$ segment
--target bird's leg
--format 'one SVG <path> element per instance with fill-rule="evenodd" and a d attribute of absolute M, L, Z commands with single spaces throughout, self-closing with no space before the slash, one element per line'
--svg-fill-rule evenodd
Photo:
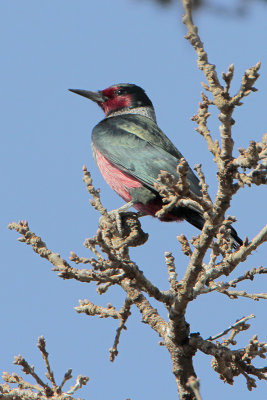
<path fill-rule="evenodd" d="M 131 208 L 135 203 L 135 201 L 131 201 L 124 204 L 124 205 L 117 209 L 110 212 L 114 212 L 115 211 L 119 213 L 122 212 L 124 212 Z"/>

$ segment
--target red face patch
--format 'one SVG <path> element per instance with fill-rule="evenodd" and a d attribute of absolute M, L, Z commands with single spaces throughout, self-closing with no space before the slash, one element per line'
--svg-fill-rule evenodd
<path fill-rule="evenodd" d="M 103 90 L 102 92 L 108 99 L 104 102 L 99 104 L 105 113 L 107 116 L 110 112 L 129 107 L 131 104 L 131 96 L 130 94 L 126 94 L 120 93 L 120 87 L 118 86 L 112 86 L 108 88 Z"/>

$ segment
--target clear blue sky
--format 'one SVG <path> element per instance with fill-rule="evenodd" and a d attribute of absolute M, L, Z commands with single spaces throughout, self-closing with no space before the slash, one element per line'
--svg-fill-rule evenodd
<path fill-rule="evenodd" d="M 109 210 L 122 205 L 122 200 L 107 187 L 94 164 L 90 146 L 90 131 L 103 117 L 102 111 L 94 104 L 68 92 L 67 88 L 101 89 L 118 82 L 136 83 L 145 88 L 155 106 L 159 125 L 192 164 L 202 163 L 213 196 L 216 190 L 216 169 L 203 138 L 194 131 L 195 125 L 189 118 L 196 112 L 200 98 L 202 73 L 196 69 L 195 53 L 184 38 L 185 29 L 181 22 L 181 7 L 174 6 L 164 9 L 149 1 L 127 0 L 87 0 L 71 1 L 7 0 L 0 3 L 1 71 L 1 210 L 1 296 L 0 370 L 20 372 L 18 368 L 12 365 L 13 356 L 20 353 L 43 374 L 44 368 L 36 347 L 37 336 L 45 335 L 56 378 L 60 381 L 67 368 L 73 368 L 74 377 L 80 373 L 91 377 L 89 384 L 77 393 L 79 397 L 94 399 L 177 399 L 176 388 L 167 351 L 158 345 L 159 338 L 149 327 L 141 323 L 139 314 L 135 309 L 121 338 L 119 356 L 112 365 L 108 359 L 108 350 L 112 345 L 117 324 L 113 319 L 101 320 L 78 314 L 73 310 L 79 299 L 89 299 L 104 306 L 109 302 L 118 307 L 123 303 L 124 295 L 119 288 L 114 288 L 101 297 L 96 294 L 95 286 L 59 279 L 46 260 L 41 259 L 29 247 L 16 241 L 17 233 L 6 230 L 8 222 L 27 218 L 32 230 L 43 238 L 49 247 L 67 259 L 71 250 L 82 256 L 91 256 L 82 245 L 85 238 L 93 236 L 96 230 L 99 216 L 88 204 L 89 197 L 81 180 L 83 163 L 91 171 L 96 187 L 100 187 L 104 204 Z M 253 2 L 247 17 L 218 16 L 206 10 L 200 11 L 196 17 L 201 37 L 209 54 L 210 61 L 216 64 L 220 75 L 230 64 L 235 63 L 234 90 L 238 89 L 243 70 L 262 60 L 261 78 L 256 84 L 260 91 L 249 96 L 235 114 L 236 124 L 233 130 L 237 147 L 247 147 L 250 139 L 260 140 L 266 128 L 266 92 L 267 70 L 266 35 L 267 6 L 262 2 Z M 266 304 L 246 299 L 230 300 L 217 293 L 201 297 L 189 306 L 188 317 L 192 332 L 198 331 L 205 337 L 220 332 L 242 316 L 254 313 L 256 317 L 248 333 L 240 334 L 239 345 L 243 347 L 256 332 L 262 341 L 267 338 Z M 165 250 L 173 251 L 180 279 L 185 269 L 187 260 L 182 254 L 176 240 L 177 234 L 184 233 L 190 237 L 197 231 L 186 223 L 163 224 L 147 216 L 142 219 L 143 229 L 151 235 L 146 246 L 132 250 L 132 257 L 148 277 L 163 290 L 168 286 L 163 254 Z M 238 378 L 234 387 L 224 384 L 210 368 L 211 357 L 198 354 L 194 365 L 201 380 L 201 391 L 204 399 L 263 399 L 266 395 L 265 383 L 259 383 L 259 388 L 250 393 L 246 390 L 244 378 Z M 241 190 L 234 200 L 230 212 L 239 219 L 235 226 L 240 236 L 252 238 L 266 222 L 266 193 L 262 187 Z M 248 269 L 262 265 L 266 258 L 263 247 L 235 271 L 233 278 Z M 252 292 L 263 292 L 267 287 L 262 276 L 240 287 Z M 215 113 L 209 124 L 213 135 L 218 136 L 218 124 Z"/>

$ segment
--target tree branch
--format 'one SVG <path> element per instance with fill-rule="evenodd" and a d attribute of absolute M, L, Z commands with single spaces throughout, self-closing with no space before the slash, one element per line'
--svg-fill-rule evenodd
<path fill-rule="evenodd" d="M 27 382 L 21 377 L 14 373 L 11 375 L 5 371 L 3 374 L 3 379 L 7 384 L 0 385 L 0 396 L 1 400 L 48 400 L 52 398 L 56 400 L 73 400 L 73 398 L 69 395 L 72 394 L 88 382 L 89 378 L 81 375 L 77 377 L 76 384 L 67 392 L 63 392 L 62 389 L 67 380 L 71 379 L 72 369 L 68 370 L 65 374 L 61 384 L 57 385 L 54 378 L 54 374 L 51 368 L 48 358 L 48 353 L 46 350 L 46 343 L 44 337 L 39 337 L 37 346 L 41 352 L 45 365 L 47 371 L 46 376 L 50 381 L 52 385 L 51 387 L 42 380 L 35 371 L 33 366 L 30 366 L 26 360 L 20 355 L 15 357 L 14 364 L 21 366 L 24 373 L 32 376 L 37 383 L 37 385 L 33 385 Z M 11 388 L 8 384 L 14 384 L 18 385 L 18 388 Z"/>

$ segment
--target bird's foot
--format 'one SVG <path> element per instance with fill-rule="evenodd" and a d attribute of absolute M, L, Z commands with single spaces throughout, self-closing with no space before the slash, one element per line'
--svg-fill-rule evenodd
<path fill-rule="evenodd" d="M 136 247 L 145 243 L 148 238 L 148 234 L 143 231 L 139 218 L 139 213 L 123 211 L 119 210 L 114 210 L 102 216 L 99 221 L 99 225 L 97 233 L 97 237 L 102 246 L 104 253 L 107 249 L 108 254 L 113 254 L 125 258 L 129 258 L 129 247 Z"/>
<path fill-rule="evenodd" d="M 115 209 L 108 212 L 108 214 L 111 218 L 113 222 L 114 220 L 114 225 L 116 226 L 118 233 L 119 231 L 120 236 L 122 236 L 122 221 L 119 209 Z"/>
<path fill-rule="evenodd" d="M 134 202 L 131 201 L 125 204 L 121 207 L 117 209 L 109 211 L 108 213 L 115 222 L 116 227 L 118 232 L 122 237 L 123 233 L 122 222 L 121 214 L 125 213 L 126 212 L 134 205 Z"/>

